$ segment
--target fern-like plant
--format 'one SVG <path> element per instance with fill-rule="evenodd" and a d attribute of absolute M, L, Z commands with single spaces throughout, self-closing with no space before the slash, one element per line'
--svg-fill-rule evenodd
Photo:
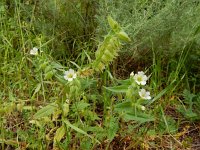
<path fill-rule="evenodd" d="M 185 89 L 183 92 L 183 103 L 186 105 L 179 105 L 177 108 L 178 111 L 187 119 L 191 121 L 195 121 L 200 120 L 199 114 L 200 114 L 199 108 L 200 108 L 199 106 L 200 102 L 200 97 L 198 92 L 198 94 L 194 94 L 189 91 Z"/>

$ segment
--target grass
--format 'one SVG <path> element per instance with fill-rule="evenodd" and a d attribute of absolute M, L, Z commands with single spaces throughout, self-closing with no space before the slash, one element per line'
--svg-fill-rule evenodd
<path fill-rule="evenodd" d="M 198 13 L 200 6 L 198 2 L 185 1 L 172 3 L 168 1 L 157 2 L 151 1 L 132 1 L 128 2 L 123 0 L 116 1 L 98 1 L 48 0 L 48 2 L 27 0 L 23 1 L 16 1 L 5 0 L 0 3 L 0 67 L 0 116 L 0 149 L 124 149 L 199 149 L 199 118 L 200 111 L 199 72 L 199 20 Z M 77 75 L 72 81 L 68 81 L 73 74 L 64 77 L 65 72 L 72 68 Z M 136 78 L 138 71 L 144 71 L 145 75 L 141 75 L 141 80 L 146 81 L 146 84 L 137 84 L 141 81 Z M 143 95 L 138 95 L 142 88 L 150 92 L 151 99 L 147 101 L 148 92 Z M 31 55 L 30 52 L 33 47 L 38 47 L 38 55 Z M 129 76 L 133 70 L 135 76 Z"/>

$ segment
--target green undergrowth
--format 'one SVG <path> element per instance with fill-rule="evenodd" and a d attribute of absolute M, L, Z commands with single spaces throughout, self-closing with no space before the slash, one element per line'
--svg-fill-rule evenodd
<path fill-rule="evenodd" d="M 126 1 L 122 0 L 116 1 L 50 0 L 46 1 L 22 0 L 6 0 L 0 2 L 0 100 L 0 149 L 61 149 L 65 150 L 70 149 L 181 149 L 198 149 L 199 143 L 200 98 L 199 67 L 199 15 L 200 4 L 196 1 L 174 1 L 170 0 L 162 1 L 141 0 L 137 1 Z"/>

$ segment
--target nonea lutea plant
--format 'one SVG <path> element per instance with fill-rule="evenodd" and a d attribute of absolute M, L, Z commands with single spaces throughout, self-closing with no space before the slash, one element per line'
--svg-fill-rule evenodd
<path fill-rule="evenodd" d="M 102 72 L 118 55 L 118 53 L 124 42 L 130 42 L 130 39 L 126 33 L 122 29 L 116 21 L 109 16 L 108 21 L 111 28 L 110 32 L 106 35 L 103 42 L 99 46 L 95 54 L 95 59 L 92 63 L 87 65 L 83 68 L 79 67 L 78 72 L 70 68 L 69 70 L 65 71 L 64 69 L 65 67 L 56 62 L 49 59 L 50 57 L 44 53 L 36 61 L 41 68 L 40 73 L 41 74 L 45 73 L 46 74 L 52 73 L 50 78 L 45 76 L 44 80 L 53 80 L 54 75 L 58 81 L 62 83 L 63 90 L 62 91 L 61 98 L 37 111 L 37 112 L 34 116 L 34 120 L 39 122 L 43 117 L 47 117 L 51 121 L 56 121 L 61 115 L 62 121 L 62 125 L 58 128 L 54 130 L 56 130 L 54 138 L 54 142 L 59 141 L 64 137 L 65 133 L 65 126 L 69 126 L 73 128 L 77 131 L 87 135 L 86 133 L 81 130 L 77 127 L 73 127 L 71 123 L 66 122 L 69 112 L 71 112 L 70 108 L 70 104 L 63 99 L 69 99 L 73 106 L 71 107 L 76 111 L 81 108 L 85 108 L 90 105 L 85 101 L 87 98 L 86 92 L 91 90 L 84 91 L 89 84 L 90 79 L 85 77 L 89 77 L 95 73 L 93 72 Z M 38 55 L 38 48 L 33 48 L 30 53 L 32 55 Z M 98 117 L 94 117 L 91 113 L 93 113 L 92 111 L 86 110 L 90 112 L 87 116 L 93 116 L 93 119 L 98 119 Z M 74 114 L 74 118 L 81 115 L 84 111 L 79 112 L 81 113 Z M 144 110 L 143 106 L 138 104 L 138 108 Z M 53 115 L 53 118 L 51 119 L 50 115 Z M 92 136 L 88 135 L 88 137 L 93 138 Z M 74 101 L 77 104 L 73 104 Z"/>

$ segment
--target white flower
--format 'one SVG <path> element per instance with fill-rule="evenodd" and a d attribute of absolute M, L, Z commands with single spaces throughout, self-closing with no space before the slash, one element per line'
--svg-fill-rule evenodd
<path fill-rule="evenodd" d="M 143 99 L 149 99 L 147 100 L 151 99 L 150 92 L 145 90 L 146 89 L 141 89 L 139 92 L 140 97 Z"/>
<path fill-rule="evenodd" d="M 145 85 L 148 78 L 147 77 L 144 73 L 143 71 L 139 71 L 137 75 L 136 73 L 134 76 L 134 78 L 138 85 Z"/>
<path fill-rule="evenodd" d="M 145 106 L 141 106 L 141 110 L 145 111 L 144 110 L 146 109 Z"/>
<path fill-rule="evenodd" d="M 76 78 L 77 75 L 76 74 L 74 70 L 72 69 L 67 70 L 69 71 L 65 71 L 64 75 L 64 79 L 70 81 L 71 81 Z"/>
<path fill-rule="evenodd" d="M 30 52 L 31 55 L 38 55 L 38 48 L 35 47 L 31 49 Z"/>
<path fill-rule="evenodd" d="M 131 72 L 130 75 L 130 77 L 133 77 L 134 76 L 134 72 Z"/>
<path fill-rule="evenodd" d="M 66 103 L 69 104 L 69 99 L 66 99 Z"/>

